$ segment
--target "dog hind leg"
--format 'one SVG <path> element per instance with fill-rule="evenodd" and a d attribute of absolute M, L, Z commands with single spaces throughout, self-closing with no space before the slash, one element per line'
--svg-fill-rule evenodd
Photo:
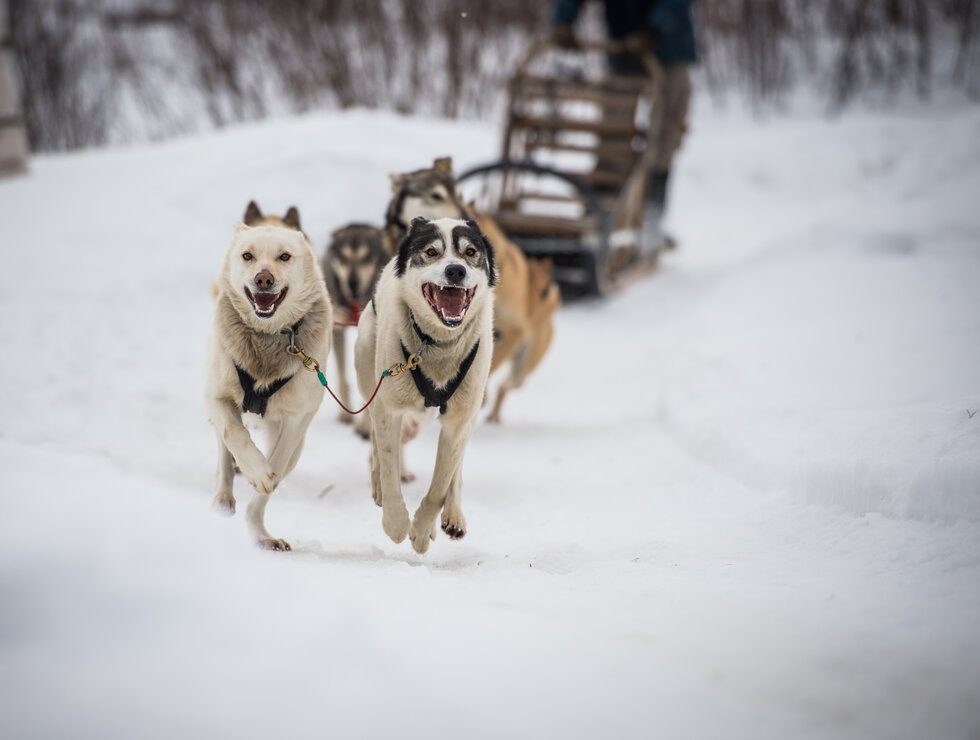
<path fill-rule="evenodd" d="M 535 327 L 532 331 L 525 369 L 525 376 L 533 372 L 541 361 L 549 348 L 554 334 L 554 325 L 551 317 L 557 309 L 559 301 L 557 287 L 552 292 L 553 297 L 549 300 L 549 304 L 543 307 L 542 311 L 551 314 L 547 320 L 535 322 Z"/>
<path fill-rule="evenodd" d="M 306 415 L 284 419 L 279 422 L 278 428 L 272 440 L 269 456 L 269 462 L 280 481 L 292 471 L 297 463 L 303 449 L 306 433 L 314 415 L 306 413 Z"/>
<path fill-rule="evenodd" d="M 498 393 L 492 410 L 486 420 L 491 423 L 499 423 L 502 404 L 505 397 L 509 391 L 519 388 L 523 383 L 526 377 L 527 358 L 531 340 L 526 340 L 515 352 L 508 375 L 498 388 Z"/>
<path fill-rule="evenodd" d="M 401 443 L 399 447 L 399 462 L 400 478 L 403 483 L 410 483 L 416 480 L 415 474 L 405 468 L 404 453 L 405 445 L 417 437 L 425 418 L 413 412 L 406 412 L 402 414 L 401 433 Z"/>
<path fill-rule="evenodd" d="M 507 321 L 502 317 L 495 316 L 494 325 L 496 334 L 491 363 L 490 374 L 492 374 L 511 357 L 514 352 L 524 343 L 530 331 L 530 327 L 525 320 L 521 321 L 513 320 Z"/>

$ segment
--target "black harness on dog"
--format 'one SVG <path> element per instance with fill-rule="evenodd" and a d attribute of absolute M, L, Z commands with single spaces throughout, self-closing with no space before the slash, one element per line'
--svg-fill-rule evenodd
<path fill-rule="evenodd" d="M 438 389 L 429 377 L 416 367 L 410 369 L 414 383 L 424 402 L 425 407 L 439 408 L 440 414 L 445 414 L 447 410 L 447 403 L 455 393 L 465 378 L 478 352 L 480 342 L 478 339 L 459 367 L 456 374 L 442 389 Z M 437 341 L 423 331 L 416 322 L 414 314 L 410 313 L 413 329 L 423 343 L 417 354 L 420 355 L 426 346 L 430 345 L 439 346 L 443 344 Z M 413 354 L 400 342 L 406 363 L 408 363 Z M 378 315 L 377 307 L 373 295 L 369 307 Z"/>
<path fill-rule="evenodd" d="M 240 385 L 244 393 L 241 411 L 254 413 L 260 416 L 264 416 L 270 398 L 285 386 L 297 373 L 276 379 L 263 390 L 256 390 L 257 380 L 245 370 L 236 364 L 235 367 L 238 374 Z M 295 335 L 302 323 L 302 319 L 287 331 Z"/>
<path fill-rule="evenodd" d="M 480 343 L 478 339 L 467 356 L 460 365 L 456 375 L 441 389 L 437 388 L 430 378 L 417 367 L 411 369 L 412 377 L 418 390 L 424 401 L 425 407 L 438 407 L 440 414 L 445 414 L 447 410 L 447 404 L 465 378 L 476 356 Z M 406 361 L 411 357 L 411 353 L 401 344 Z M 425 343 L 425 335 L 420 336 Z"/>
<path fill-rule="evenodd" d="M 237 365 L 235 365 L 244 395 L 241 411 L 254 413 L 263 416 L 266 412 L 269 399 L 293 378 L 296 374 L 275 380 L 264 390 L 256 390 L 256 379 L 243 369 Z"/>

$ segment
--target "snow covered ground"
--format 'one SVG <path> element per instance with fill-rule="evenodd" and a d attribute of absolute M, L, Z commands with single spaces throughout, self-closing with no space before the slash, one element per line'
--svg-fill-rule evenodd
<path fill-rule="evenodd" d="M 441 535 L 424 557 L 386 539 L 369 493 L 366 445 L 338 422 L 329 398 L 314 423 L 302 461 L 267 508 L 269 530 L 294 544 L 290 555 L 255 550 L 240 515 L 225 520 L 210 511 L 216 448 L 202 405 L 204 349 L 212 309 L 209 289 L 235 222 L 251 197 L 272 212 L 295 204 L 320 250 L 332 229 L 353 219 L 380 221 L 388 195 L 386 176 L 451 153 L 459 169 L 495 157 L 498 122 L 454 123 L 356 111 L 268 122 L 151 146 L 34 159 L 30 176 L 0 182 L 0 220 L 7 278 L 0 295 L 3 403 L 0 433 L 0 737 L 12 738 L 330 737 L 600 738 L 978 738 L 980 730 L 980 109 L 958 107 L 884 114 L 857 111 L 831 121 L 805 112 L 762 121 L 697 100 L 690 139 L 677 163 L 671 224 L 683 245 L 658 271 L 607 301 L 570 304 L 560 311 L 553 350 L 525 388 L 509 397 L 502 426 L 480 425 L 466 457 L 463 500 L 470 531 L 458 544 Z M 424 493 L 436 446 L 434 426 L 408 448 L 408 464 L 421 478 L 405 488 L 410 510 Z M 238 479 L 239 512 L 250 493 Z"/>

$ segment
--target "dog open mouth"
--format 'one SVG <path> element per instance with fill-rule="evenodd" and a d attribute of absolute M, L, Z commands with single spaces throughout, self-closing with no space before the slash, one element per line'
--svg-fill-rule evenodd
<path fill-rule="evenodd" d="M 246 286 L 245 294 L 253 306 L 255 314 L 261 318 L 268 318 L 272 316 L 281 302 L 285 298 L 288 288 L 283 288 L 282 292 L 276 293 L 260 292 L 252 293 Z"/>
<path fill-rule="evenodd" d="M 476 289 L 466 289 L 458 287 L 444 287 L 431 283 L 425 283 L 422 290 L 426 300 L 444 324 L 450 327 L 454 327 L 461 324 L 466 311 L 470 304 Z"/>

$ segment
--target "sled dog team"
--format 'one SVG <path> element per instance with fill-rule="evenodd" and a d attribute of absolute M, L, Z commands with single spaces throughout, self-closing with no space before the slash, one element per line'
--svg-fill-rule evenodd
<path fill-rule="evenodd" d="M 560 296 L 547 261 L 528 260 L 491 220 L 462 203 L 449 158 L 441 158 L 429 168 L 391 176 L 392 195 L 383 228 L 353 223 L 334 232 L 321 262 L 293 207 L 282 217 L 267 215 L 252 201 L 235 230 L 215 286 L 215 314 L 208 345 L 206 404 L 219 443 L 215 507 L 231 515 L 235 510 L 233 486 L 237 468 L 254 490 L 244 514 L 249 534 L 261 548 L 289 551 L 289 544 L 266 531 L 263 515 L 270 495 L 297 464 L 309 426 L 326 393 L 323 371 L 332 348 L 336 358 L 338 400 L 350 409 L 345 327 L 357 326 L 354 353 L 357 387 L 369 407 L 356 418 L 341 410 L 342 421 L 355 420 L 357 432 L 370 439 L 370 476 L 373 501 L 382 508 L 383 531 L 397 544 L 408 537 L 417 553 L 425 553 L 436 536 L 436 519 L 449 538 L 461 539 L 468 529 L 461 507 L 461 460 L 485 400 L 489 373 L 510 364 L 487 420 L 499 421 L 504 395 L 521 385 L 549 347 Z M 441 426 L 431 484 L 412 518 L 401 493 L 401 482 L 413 479 L 403 466 L 403 445 L 414 437 L 426 416 L 437 415 Z M 246 413 L 268 434 L 266 451 L 259 450 L 246 424 Z"/>

